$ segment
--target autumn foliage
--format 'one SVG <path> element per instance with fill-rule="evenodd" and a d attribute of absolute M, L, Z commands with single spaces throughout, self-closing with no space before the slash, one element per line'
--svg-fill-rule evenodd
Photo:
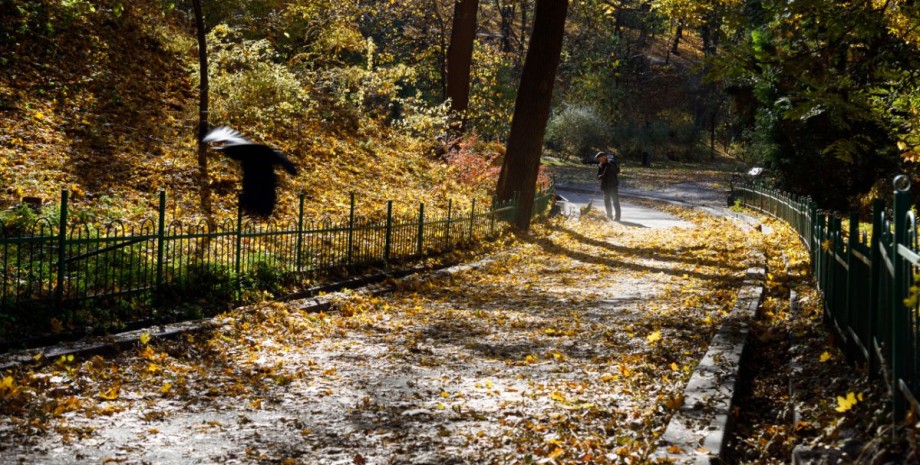
<path fill-rule="evenodd" d="M 105 220 L 149 217 L 155 213 L 156 191 L 167 190 L 170 217 L 193 220 L 201 214 L 195 179 L 197 96 L 195 90 L 196 47 L 191 23 L 176 10 L 165 9 L 153 2 L 62 2 L 38 1 L 17 5 L 0 18 L 0 53 L 6 65 L 0 73 L 0 175 L 0 207 L 9 209 L 28 197 L 39 199 L 49 213 L 63 188 L 71 191 L 76 211 Z M 254 140 L 276 146 L 290 156 L 303 174 L 281 181 L 278 218 L 295 214 L 299 192 L 308 197 L 307 212 L 316 219 L 346 216 L 349 193 L 358 193 L 360 214 L 379 216 L 387 199 L 397 200 L 397 212 L 417 209 L 419 200 L 434 208 L 451 200 L 464 205 L 475 196 L 488 198 L 490 186 L 465 184 L 434 154 L 437 117 L 414 118 L 411 128 L 435 122 L 421 133 L 389 119 L 386 108 L 395 104 L 401 88 L 412 81 L 413 70 L 399 66 L 377 66 L 373 41 L 353 40 L 354 35 L 316 37 L 316 42 L 346 55 L 356 51 L 364 65 L 353 65 L 333 60 L 325 69 L 279 65 L 278 44 L 248 38 L 245 27 L 216 26 L 209 35 L 212 51 L 212 124 L 232 124 Z M 213 153 L 211 182 L 217 218 L 234 218 L 240 174 L 234 162 Z"/>

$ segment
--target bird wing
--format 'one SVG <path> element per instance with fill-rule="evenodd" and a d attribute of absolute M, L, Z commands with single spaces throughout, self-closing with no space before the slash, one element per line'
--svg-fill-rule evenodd
<path fill-rule="evenodd" d="M 292 175 L 296 175 L 298 171 L 296 167 L 281 151 L 273 150 L 275 157 L 275 163 L 280 164 L 286 171 Z"/>
<path fill-rule="evenodd" d="M 247 145 L 252 143 L 241 135 L 238 131 L 232 129 L 226 126 L 221 126 L 210 131 L 201 141 L 209 143 L 212 142 L 220 142 L 229 145 Z"/>

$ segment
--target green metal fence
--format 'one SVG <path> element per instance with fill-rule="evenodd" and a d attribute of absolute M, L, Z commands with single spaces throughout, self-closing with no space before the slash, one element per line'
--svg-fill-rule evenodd
<path fill-rule="evenodd" d="M 58 217 L 19 224 L 0 224 L 0 345 L 8 345 L 22 338 L 49 331 L 78 331 L 86 327 L 96 330 L 111 322 L 155 322 L 170 318 L 150 302 L 176 293 L 205 300 L 239 300 L 242 289 L 270 287 L 290 277 L 320 276 L 333 270 L 380 265 L 439 253 L 502 231 L 516 214 L 518 197 L 503 203 L 472 201 L 470 207 L 461 211 L 451 201 L 446 210 L 433 211 L 420 204 L 416 216 L 398 217 L 393 214 L 393 201 L 387 202 L 385 219 L 371 220 L 356 218 L 353 194 L 347 221 L 310 221 L 304 215 L 304 199 L 301 195 L 298 217 L 269 224 L 250 223 L 239 212 L 235 220 L 214 226 L 166 220 L 166 193 L 160 192 L 157 218 L 130 225 L 118 221 L 102 226 L 71 220 L 68 191 L 62 192 Z M 554 196 L 552 185 L 537 192 L 533 214 L 545 214 Z"/>
<path fill-rule="evenodd" d="M 896 425 L 905 418 L 909 408 L 920 415 L 917 398 L 920 393 L 920 306 L 917 299 L 920 264 L 916 214 L 911 208 L 910 182 L 906 176 L 898 176 L 894 183 L 893 200 L 890 205 L 877 200 L 873 206 L 871 235 L 860 233 L 858 216 L 852 212 L 849 217 L 849 229 L 844 232 L 841 219 L 820 213 L 816 205 L 809 198 L 799 197 L 752 183 L 744 183 L 733 186 L 733 197 L 740 200 L 744 206 L 762 211 L 787 222 L 797 231 L 810 252 L 815 279 L 824 296 L 826 322 L 838 333 L 842 348 L 852 362 L 866 365 L 871 376 L 881 377 L 886 383 L 892 396 L 893 419 Z"/>

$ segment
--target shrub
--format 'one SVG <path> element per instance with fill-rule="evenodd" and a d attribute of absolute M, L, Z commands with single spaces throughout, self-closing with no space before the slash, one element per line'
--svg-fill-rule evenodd
<path fill-rule="evenodd" d="M 212 120 L 245 126 L 271 127 L 278 121 L 288 121 L 296 119 L 304 113 L 311 111 L 307 95 L 297 76 L 285 66 L 275 62 L 277 55 L 269 40 L 242 40 L 238 32 L 222 24 L 210 32 L 209 42 L 215 44 L 212 48 L 209 65 L 211 78 Z"/>
<path fill-rule="evenodd" d="M 587 156 L 595 148 L 605 146 L 609 140 L 610 128 L 601 116 L 592 107 L 581 105 L 565 105 L 561 110 L 553 114 L 548 124 L 546 137 L 548 145 L 555 147 L 563 152 L 563 158 L 567 159 L 573 154 L 583 157 Z"/>

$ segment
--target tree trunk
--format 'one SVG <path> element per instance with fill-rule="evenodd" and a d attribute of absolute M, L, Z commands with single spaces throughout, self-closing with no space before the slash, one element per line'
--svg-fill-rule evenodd
<path fill-rule="evenodd" d="M 449 45 L 447 41 L 447 26 L 441 8 L 436 2 L 431 2 L 431 9 L 437 21 L 439 50 L 438 51 L 439 83 L 442 101 L 447 99 L 447 52 Z"/>
<path fill-rule="evenodd" d="M 480 0 L 458 0 L 455 4 L 450 43 L 447 53 L 447 97 L 451 99 L 451 109 L 452 125 L 461 122 L 460 127 L 454 127 L 459 131 L 462 127 L 462 121 L 469 104 L 470 73 L 478 10 Z"/>
<path fill-rule="evenodd" d="M 518 50 L 517 59 L 515 67 L 515 73 L 521 69 L 522 65 L 521 61 L 525 54 L 525 44 L 527 40 L 527 30 L 528 20 L 527 9 L 528 5 L 527 0 L 522 0 L 520 5 L 521 15 L 521 26 L 518 44 Z"/>
<path fill-rule="evenodd" d="M 500 17 L 501 47 L 502 51 L 508 53 L 513 52 L 513 46 L 512 42 L 513 38 L 513 32 L 514 10 L 513 3 L 502 4 L 501 0 L 495 0 L 495 6 L 499 13 Z"/>
<path fill-rule="evenodd" d="M 679 55 L 679 44 L 682 37 L 683 30 L 684 24 L 683 26 L 683 21 L 678 22 L 671 49 L 671 53 L 675 55 Z"/>
<path fill-rule="evenodd" d="M 209 225 L 213 226 L 214 221 L 211 200 L 210 180 L 208 171 L 207 144 L 202 141 L 209 129 L 208 114 L 209 98 L 208 67 L 205 25 L 200 0 L 193 0 L 193 4 L 196 27 L 196 33 L 198 44 L 200 82 L 199 91 L 199 111 L 197 160 L 199 169 L 198 176 L 200 200 L 202 210 Z"/>
<path fill-rule="evenodd" d="M 717 110 L 713 109 L 710 114 L 709 128 L 710 142 L 710 159 L 715 160 L 716 150 L 715 146 L 716 138 Z"/>
<path fill-rule="evenodd" d="M 568 0 L 536 0 L 534 27 L 532 32 L 518 92 L 505 156 L 499 178 L 496 195 L 499 201 L 509 200 L 518 192 L 519 201 L 514 225 L 525 233 L 529 228 L 547 120 L 549 116 L 554 84 L 559 63 L 568 4 Z"/>

